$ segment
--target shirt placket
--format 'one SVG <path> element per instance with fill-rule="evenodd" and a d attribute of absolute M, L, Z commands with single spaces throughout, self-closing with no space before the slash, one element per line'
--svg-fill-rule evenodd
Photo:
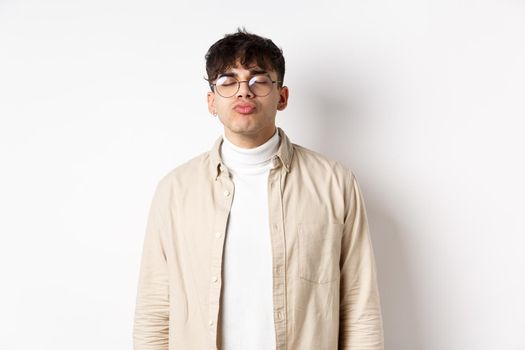
<path fill-rule="evenodd" d="M 221 164 L 221 174 L 216 179 L 214 188 L 215 196 L 217 200 L 214 223 L 214 230 L 211 234 L 213 235 L 211 266 L 211 273 L 209 293 L 209 318 L 208 322 L 210 337 L 210 349 L 217 350 L 217 338 L 221 288 L 222 282 L 222 266 L 225 237 L 230 209 L 233 201 L 234 189 L 234 184 L 229 178 L 228 171 L 225 166 Z"/>
<path fill-rule="evenodd" d="M 274 320 L 276 335 L 276 350 L 285 350 L 287 345 L 286 340 L 286 326 L 287 322 L 286 301 L 286 256 L 283 214 L 282 193 L 283 174 L 284 168 L 279 165 L 279 160 L 276 156 L 273 160 L 274 167 L 270 170 L 268 180 L 268 189 L 269 219 L 272 249 L 273 277 L 273 296 Z"/>

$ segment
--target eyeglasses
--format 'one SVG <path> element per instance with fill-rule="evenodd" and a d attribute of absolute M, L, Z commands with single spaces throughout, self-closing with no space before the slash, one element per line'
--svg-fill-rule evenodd
<path fill-rule="evenodd" d="M 257 97 L 263 97 L 269 95 L 273 88 L 273 83 L 281 83 L 281 81 L 273 81 L 270 77 L 263 75 L 257 75 L 246 81 L 238 81 L 235 77 L 229 76 L 220 76 L 214 84 L 210 84 L 210 86 L 214 87 L 219 95 L 223 97 L 228 98 L 234 96 L 239 91 L 241 82 L 242 83 L 247 81 L 249 90 Z"/>

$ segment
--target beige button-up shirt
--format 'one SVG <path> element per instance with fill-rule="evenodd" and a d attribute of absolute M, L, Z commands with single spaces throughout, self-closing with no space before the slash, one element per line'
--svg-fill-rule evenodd
<path fill-rule="evenodd" d="M 269 224 L 271 237 L 273 268 L 273 306 L 277 350 L 383 350 L 383 329 L 374 258 L 363 198 L 353 173 L 339 163 L 291 142 L 281 128 L 277 128 L 281 139 L 268 179 Z M 222 260 L 226 229 L 235 189 L 229 173 L 220 156 L 221 136 L 210 150 L 175 168 L 159 181 L 151 204 L 146 230 L 137 297 L 134 326 L 134 350 L 186 350 L 217 349 L 220 333 L 220 308 Z"/>

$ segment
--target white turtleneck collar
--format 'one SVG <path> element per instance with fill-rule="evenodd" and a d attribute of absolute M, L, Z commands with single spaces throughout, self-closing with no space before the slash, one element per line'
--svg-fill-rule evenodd
<path fill-rule="evenodd" d="M 251 174 L 257 174 L 268 170 L 271 166 L 272 157 L 277 153 L 280 141 L 280 137 L 276 127 L 274 135 L 267 141 L 263 144 L 254 148 L 243 148 L 235 145 L 228 139 L 223 130 L 223 140 L 220 151 L 222 159 L 226 166 L 234 173 Z"/>

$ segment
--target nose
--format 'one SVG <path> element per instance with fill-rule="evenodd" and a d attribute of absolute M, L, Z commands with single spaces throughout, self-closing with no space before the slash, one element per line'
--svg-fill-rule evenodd
<path fill-rule="evenodd" d="M 237 97 L 254 97 L 254 95 L 253 93 L 250 89 L 248 83 L 249 85 L 249 81 L 240 81 L 239 84 L 239 89 L 237 93 Z"/>

